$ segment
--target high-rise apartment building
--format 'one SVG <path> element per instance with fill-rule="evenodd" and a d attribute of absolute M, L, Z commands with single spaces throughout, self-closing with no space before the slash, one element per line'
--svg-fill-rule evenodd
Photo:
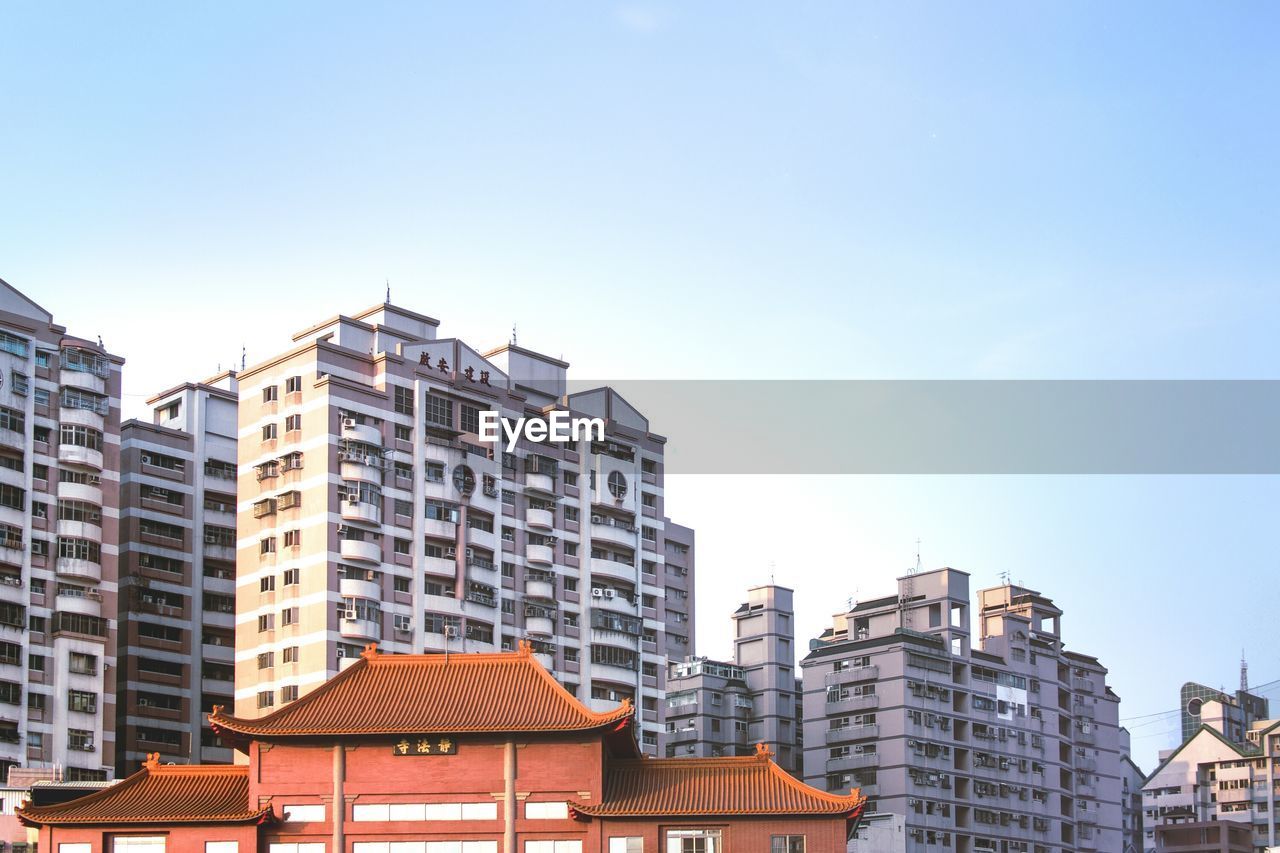
<path fill-rule="evenodd" d="M 735 630 L 733 659 L 726 662 L 693 655 L 669 664 L 665 710 L 666 750 L 667 757 L 701 756 L 706 757 L 751 755 L 762 742 L 770 749 L 780 767 L 795 774 L 799 769 L 799 686 L 796 678 L 792 590 L 769 584 L 749 589 L 748 598 L 732 615 Z"/>
<path fill-rule="evenodd" d="M 233 754 L 211 731 L 204 716 L 217 704 L 230 706 L 233 700 L 238 399 L 235 373 L 225 372 L 202 382 L 182 384 L 150 399 L 151 421 L 129 420 L 122 424 L 119 656 L 117 693 L 118 775 L 132 773 L 154 752 L 166 763 L 230 762 Z"/>
<path fill-rule="evenodd" d="M 588 705 L 603 708 L 631 698 L 640 710 L 644 748 L 657 752 L 666 656 L 691 652 L 693 607 L 692 536 L 666 521 L 663 511 L 663 437 L 652 432 L 644 416 L 610 388 L 567 393 L 567 363 L 512 344 L 481 353 L 460 340 L 437 338 L 437 320 L 384 303 L 352 316 L 338 316 L 295 335 L 295 348 L 239 374 L 239 522 L 237 526 L 236 709 L 243 716 L 261 715 L 317 687 L 374 641 L 386 652 L 457 652 L 511 649 L 523 638 L 560 681 Z M 488 412 L 548 429 L 555 411 L 603 421 L 604 436 L 582 430 L 569 442 L 535 441 L 524 431 L 515 446 L 481 437 Z"/>
<path fill-rule="evenodd" d="M 1235 849 L 1236 836 L 1252 835 L 1252 850 L 1272 850 L 1280 843 L 1280 720 L 1253 720 L 1239 743 L 1228 736 L 1237 711 L 1224 702 L 1209 699 L 1198 710 L 1203 723 L 1195 733 L 1175 749 L 1161 753 L 1159 766 L 1151 773 L 1142 789 L 1144 851 Z M 1214 827 L 1232 826 L 1234 832 Z"/>
<path fill-rule="evenodd" d="M 99 341 L 75 337 L 54 322 L 50 313 L 0 280 L 0 780 L 14 766 L 61 767 L 66 780 L 109 779 L 114 762 L 118 493 L 121 359 L 106 352 Z"/>
<path fill-rule="evenodd" d="M 806 781 L 832 791 L 860 787 L 871 799 L 868 821 L 906 819 L 897 850 L 972 853 L 1054 853 L 1122 850 L 1122 774 L 1118 727 L 1118 698 L 1105 683 L 1106 670 L 1095 658 L 1066 650 L 1062 640 L 1061 611 L 1037 591 L 1008 584 L 978 593 L 978 645 L 971 645 L 969 575 L 948 568 L 899 577 L 897 595 L 857 603 L 816 640 L 802 664 L 804 691 L 804 772 Z"/>

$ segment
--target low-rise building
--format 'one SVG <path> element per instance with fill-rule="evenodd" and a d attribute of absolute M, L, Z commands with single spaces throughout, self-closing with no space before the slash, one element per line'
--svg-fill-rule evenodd
<path fill-rule="evenodd" d="M 1235 824 L 1251 832 L 1253 848 L 1266 849 L 1276 847 L 1278 838 L 1276 810 L 1280 803 L 1280 720 L 1254 720 L 1241 743 L 1233 741 L 1219 728 L 1230 715 L 1218 701 L 1206 701 L 1200 714 L 1207 722 L 1178 748 L 1161 754 L 1161 762 L 1143 785 L 1144 848 L 1147 852 L 1168 849 L 1160 844 L 1193 844 L 1196 826 L 1211 822 Z M 1204 842 L 1231 843 L 1228 834 Z M 1170 827 L 1191 827 L 1185 832 L 1174 832 Z M 1220 849 L 1216 848 L 1186 848 L 1178 845 L 1177 849 Z"/>
<path fill-rule="evenodd" d="M 800 692 L 795 673 L 793 591 L 773 584 L 748 589 L 748 599 L 734 613 L 734 656 L 728 662 L 695 656 L 668 665 L 666 710 L 667 757 L 695 756 L 710 757 L 752 754 L 755 744 L 764 743 L 777 757 L 777 764 L 793 774 L 799 771 L 798 717 Z"/>
<path fill-rule="evenodd" d="M 670 760 L 644 758 L 638 743 L 635 709 L 630 702 L 594 711 L 567 692 L 536 659 L 532 645 L 521 642 L 518 653 L 380 656 L 372 646 L 328 682 L 271 714 L 250 720 L 215 708 L 210 721 L 248 760 L 240 765 L 166 766 L 153 758 L 137 773 L 113 787 L 63 806 L 21 808 L 19 818 L 38 829 L 41 849 L 95 853 L 155 853 L 201 850 L 211 853 L 310 853 L 328 850 L 355 853 L 555 853 L 671 851 L 706 853 L 827 853 L 841 849 L 860 816 L 865 799 L 855 792 L 836 794 L 810 788 L 779 768 L 764 747 L 750 757 Z"/>

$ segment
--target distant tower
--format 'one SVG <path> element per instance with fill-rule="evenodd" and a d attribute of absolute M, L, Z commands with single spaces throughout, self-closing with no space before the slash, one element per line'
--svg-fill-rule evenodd
<path fill-rule="evenodd" d="M 1245 652 L 1243 648 L 1240 665 L 1240 692 L 1248 692 L 1248 666 L 1245 657 Z"/>

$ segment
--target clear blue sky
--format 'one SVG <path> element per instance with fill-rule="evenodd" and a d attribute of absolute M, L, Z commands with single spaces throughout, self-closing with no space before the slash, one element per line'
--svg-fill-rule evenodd
<path fill-rule="evenodd" d="M 503 341 L 518 321 L 522 343 L 568 358 L 578 377 L 1137 378 L 1275 377 L 1280 205 L 1278 7 L 1263 3 L 891 3 L 875 4 L 517 4 L 444 8 L 418 4 L 7 4 L 0 13 L 0 275 L 129 360 L 126 411 L 165 386 L 281 347 L 291 332 L 327 315 L 381 300 L 386 277 L 397 301 L 445 320 L 445 332 L 482 344 Z M 885 593 L 923 538 L 925 563 L 970 569 L 978 586 L 1005 569 L 1063 603 L 1069 643 L 1105 659 L 1127 717 L 1173 708 L 1181 680 L 1233 683 L 1240 646 L 1249 647 L 1255 682 L 1280 678 L 1280 655 L 1262 637 L 1274 623 L 1276 481 L 1259 478 L 820 479 L 788 483 L 673 477 L 668 505 L 699 530 L 701 651 L 720 655 L 743 578 L 764 579 L 769 561 L 801 591 L 801 624 L 813 631 L 843 595 Z M 788 495 L 772 525 L 734 523 L 760 488 Z M 1135 730 L 1142 764 L 1174 737 L 1172 723 Z M 846 528 L 848 536 L 824 535 L 815 518 Z"/>

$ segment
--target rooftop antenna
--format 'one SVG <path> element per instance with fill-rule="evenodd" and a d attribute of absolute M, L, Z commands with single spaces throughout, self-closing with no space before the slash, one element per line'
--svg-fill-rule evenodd
<path fill-rule="evenodd" d="M 513 322 L 511 341 L 511 346 L 517 346 L 517 325 Z"/>
<path fill-rule="evenodd" d="M 245 370 L 246 366 L 247 353 L 247 349 L 242 343 L 241 371 Z"/>
<path fill-rule="evenodd" d="M 1010 586 L 1010 575 L 1008 571 L 1001 571 L 998 576 L 1002 582 L 1002 585 L 1006 586 Z"/>
<path fill-rule="evenodd" d="M 1248 692 L 1248 667 L 1245 655 L 1245 651 L 1242 647 L 1240 666 L 1240 688 L 1241 692 Z"/>
<path fill-rule="evenodd" d="M 771 560 L 769 565 L 770 569 L 769 575 L 769 579 L 770 587 L 774 585 L 775 576 L 776 562 Z"/>
<path fill-rule="evenodd" d="M 922 541 L 918 538 L 916 541 L 917 548 L 916 559 L 916 563 L 914 569 L 909 569 L 909 574 L 917 574 L 922 570 L 920 542 Z"/>
<path fill-rule="evenodd" d="M 389 282 L 389 277 L 386 280 L 386 287 L 385 304 L 390 304 L 391 300 L 391 292 Z"/>
<path fill-rule="evenodd" d="M 920 547 L 921 541 L 918 537 L 916 541 L 917 549 L 916 562 L 914 567 L 908 569 L 907 574 L 900 587 L 899 602 L 899 611 L 900 627 L 909 630 L 912 626 L 912 616 L 909 603 L 914 597 L 914 577 L 921 571 L 921 564 Z"/>

